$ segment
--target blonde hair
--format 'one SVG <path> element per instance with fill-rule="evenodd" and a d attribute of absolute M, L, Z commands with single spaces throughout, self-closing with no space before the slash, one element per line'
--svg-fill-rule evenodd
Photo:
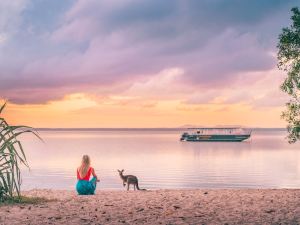
<path fill-rule="evenodd" d="M 88 172 L 90 165 L 90 157 L 87 155 L 83 155 L 81 165 L 79 169 L 80 178 L 81 177 L 85 177 Z"/>

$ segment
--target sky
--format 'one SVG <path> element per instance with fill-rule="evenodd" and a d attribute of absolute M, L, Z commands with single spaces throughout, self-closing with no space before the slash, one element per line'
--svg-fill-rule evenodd
<path fill-rule="evenodd" d="M 277 69 L 277 48 L 278 36 L 282 28 L 290 25 L 291 7 L 300 6 L 300 0 L 255 0 L 249 1 L 233 0 L 58 0 L 0 0 L 0 102 L 9 101 L 4 115 L 11 124 L 24 124 L 37 127 L 178 127 L 189 124 L 203 126 L 238 125 L 249 127 L 284 127 L 285 123 L 280 116 L 288 97 L 278 88 L 286 75 Z"/>

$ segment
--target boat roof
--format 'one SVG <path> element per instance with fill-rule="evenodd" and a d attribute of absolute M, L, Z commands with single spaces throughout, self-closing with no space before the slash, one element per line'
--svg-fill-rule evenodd
<path fill-rule="evenodd" d="M 189 129 L 245 129 L 241 127 L 197 127 L 195 128 L 186 128 Z"/>

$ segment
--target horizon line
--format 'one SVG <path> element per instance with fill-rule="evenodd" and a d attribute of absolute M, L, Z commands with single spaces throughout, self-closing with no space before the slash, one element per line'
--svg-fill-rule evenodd
<path fill-rule="evenodd" d="M 51 127 L 38 127 L 40 128 L 35 128 L 33 129 L 40 130 L 81 130 L 88 130 L 107 129 L 184 129 L 195 128 L 193 127 Z M 251 129 L 287 129 L 284 127 L 245 127 L 241 126 L 240 128 Z M 223 127 L 213 127 L 206 126 L 202 128 L 223 128 Z M 224 126 L 225 129 L 226 128 L 235 128 L 237 127 Z M 199 127 L 197 128 L 201 128 L 202 127 Z"/>

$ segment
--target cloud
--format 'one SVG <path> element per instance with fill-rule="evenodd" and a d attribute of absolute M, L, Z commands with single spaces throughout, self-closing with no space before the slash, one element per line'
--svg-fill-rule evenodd
<path fill-rule="evenodd" d="M 269 33 L 279 28 L 278 24 L 268 22 L 279 16 L 283 22 L 289 20 L 289 7 L 297 1 L 247 1 L 229 0 L 199 1 L 167 0 L 163 1 L 155 0 L 120 0 L 110 1 L 106 0 L 74 1 L 54 1 L 46 8 L 34 1 L 28 6 L 24 0 L 12 10 L 5 14 L 14 18 L 11 23 L 5 18 L 0 26 L 0 31 L 11 32 L 10 41 L 3 42 L 1 47 L 6 54 L 0 54 L 0 95 L 16 103 L 44 103 L 54 99 L 59 99 L 68 94 L 85 92 L 92 95 L 109 96 L 121 93 L 128 95 L 135 93 L 146 98 L 163 98 L 168 99 L 172 96 L 180 99 L 185 98 L 187 102 L 192 102 L 187 93 L 196 95 L 199 88 L 207 91 L 216 89 L 220 90 L 234 85 L 247 77 L 251 73 L 259 71 L 269 71 L 277 64 L 274 57 L 275 45 L 269 44 Z M 166 75 L 170 68 L 181 68 L 180 76 Z M 40 21 L 35 20 L 44 12 L 46 16 Z M 168 82 L 169 87 L 163 90 L 164 82 Z M 12 9 L 14 4 L 4 0 L 5 4 L 11 4 Z"/>
<path fill-rule="evenodd" d="M 169 68 L 171 69 L 166 69 L 160 72 L 159 73 L 146 78 L 146 80 L 140 81 L 133 83 L 131 87 L 122 94 L 133 96 L 152 98 L 151 97 L 157 98 L 159 95 L 159 98 L 163 97 L 166 98 L 170 97 L 170 96 L 174 98 L 178 97 L 178 93 L 175 92 L 181 92 L 183 88 L 179 85 L 178 86 L 178 82 L 184 74 L 184 70 L 180 68 Z"/>
<path fill-rule="evenodd" d="M 281 107 L 285 105 L 288 101 L 288 96 L 284 95 L 284 94 L 277 91 L 272 90 L 267 92 L 262 96 L 256 99 L 255 100 L 255 104 L 252 105 L 256 108 L 262 109 L 260 108 L 277 107 Z"/>
<path fill-rule="evenodd" d="M 0 34 L 0 44 L 6 41 L 7 39 L 7 35 L 4 34 Z"/>
<path fill-rule="evenodd" d="M 21 22 L 22 18 L 21 14 L 26 7 L 28 3 L 28 0 L 19 0 L 15 1 L 5 0 L 1 0 L 0 3 L 0 33 L 13 33 L 17 30 L 16 29 Z"/>

